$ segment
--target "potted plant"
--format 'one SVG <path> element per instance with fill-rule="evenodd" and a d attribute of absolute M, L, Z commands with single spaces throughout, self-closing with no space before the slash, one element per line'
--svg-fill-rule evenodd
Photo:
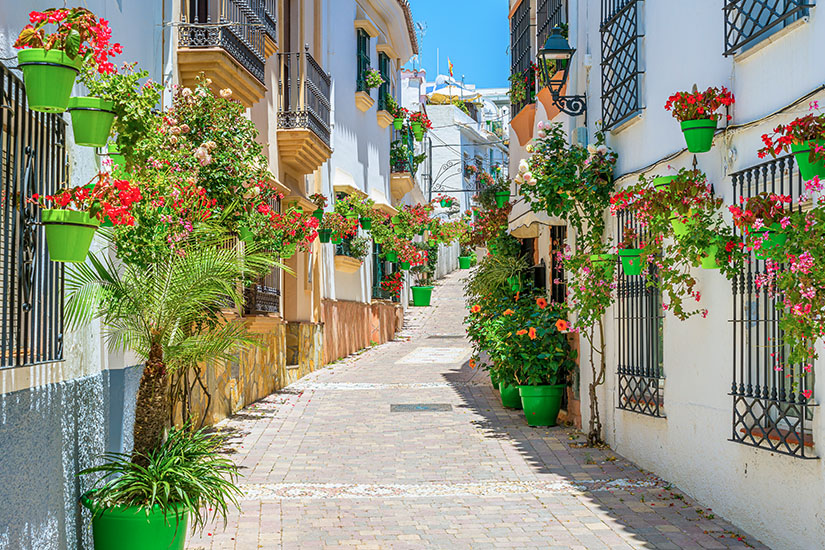
<path fill-rule="evenodd" d="M 335 244 L 340 244 L 345 237 L 354 235 L 357 229 L 357 221 L 346 218 L 337 212 L 325 212 L 318 231 L 320 242 L 331 242 Z"/>
<path fill-rule="evenodd" d="M 101 171 L 90 183 L 83 186 L 60 190 L 53 195 L 41 196 L 36 194 L 29 200 L 41 208 L 41 220 L 45 230 L 49 256 L 52 261 L 76 263 L 85 261 L 93 238 L 97 229 L 103 220 L 114 225 L 131 225 L 135 223 L 131 211 L 133 204 L 141 200 L 141 193 L 138 187 L 125 180 L 113 179 L 110 174 Z"/>
<path fill-rule="evenodd" d="M 383 77 L 379 71 L 375 69 L 370 68 L 365 71 L 364 76 L 364 80 L 365 86 L 368 91 L 374 88 L 380 87 L 385 81 Z"/>
<path fill-rule="evenodd" d="M 380 285 L 383 290 L 389 293 L 394 301 L 399 301 L 404 284 L 403 276 L 401 272 L 396 272 L 385 275 Z"/>
<path fill-rule="evenodd" d="M 328 200 L 326 196 L 320 193 L 316 193 L 309 196 L 309 200 L 315 204 L 316 208 L 312 214 L 320 223 L 323 219 L 324 209 L 327 205 Z"/>
<path fill-rule="evenodd" d="M 758 151 L 759 158 L 763 158 L 769 155 L 775 158 L 782 152 L 792 152 L 803 180 L 809 181 L 817 177 L 825 180 L 825 113 L 812 113 L 799 117 L 787 124 L 777 126 L 773 132 L 762 136 L 764 147 Z M 817 107 L 815 103 L 811 105 L 811 111 Z"/>
<path fill-rule="evenodd" d="M 413 113 L 409 117 L 411 129 L 416 140 L 417 141 L 422 141 L 424 132 L 427 130 L 432 129 L 432 124 L 430 120 L 422 110 L 417 112 Z"/>
<path fill-rule="evenodd" d="M 703 92 L 699 92 L 694 84 L 692 92 L 679 92 L 669 97 L 665 105 L 665 109 L 672 112 L 674 118 L 679 121 L 685 138 L 688 150 L 693 153 L 701 153 L 710 151 L 719 118 L 724 115 L 715 112 L 722 106 L 727 108 L 735 102 L 734 95 L 724 87 L 718 88 L 710 87 Z M 727 114 L 727 121 L 732 117 Z"/>
<path fill-rule="evenodd" d="M 643 257 L 644 249 L 634 247 L 638 238 L 637 234 L 633 229 L 626 228 L 624 232 L 624 237 L 618 248 L 618 255 L 621 261 L 624 274 L 628 276 L 636 276 L 641 275 L 645 264 L 645 257 Z"/>
<path fill-rule="evenodd" d="M 399 131 L 403 129 L 404 123 L 409 115 L 409 111 L 405 108 L 401 107 L 390 94 L 386 94 L 385 99 L 387 110 L 394 116 L 393 123 L 394 129 Z"/>
<path fill-rule="evenodd" d="M 792 201 L 790 196 L 764 192 L 745 199 L 742 207 L 734 205 L 729 207 L 735 226 L 743 230 L 747 236 L 749 249 L 753 250 L 757 259 L 764 260 L 770 256 L 772 250 L 780 250 L 787 240 L 785 229 L 790 221 L 784 207 Z"/>
<path fill-rule="evenodd" d="M 35 111 L 61 113 L 67 108 L 71 91 L 76 77 L 84 64 L 94 66 L 101 72 L 115 71 L 108 58 L 122 52 L 119 44 L 109 44 L 111 32 L 106 21 L 98 18 L 90 11 L 84 8 L 52 8 L 41 12 L 33 11 L 29 13 L 30 24 L 24 26 L 13 46 L 20 50 L 17 55 L 18 65 L 23 71 L 28 107 Z M 53 33 L 46 33 L 46 25 L 58 25 Z"/>
<path fill-rule="evenodd" d="M 462 244 L 460 240 L 460 242 L 459 269 L 466 270 L 471 268 L 473 257 L 472 258 L 473 252 L 472 248 L 466 242 Z"/>
<path fill-rule="evenodd" d="M 431 305 L 431 300 L 433 288 L 431 281 L 435 271 L 435 266 L 428 261 L 428 253 L 426 250 L 419 251 L 422 256 L 420 263 L 410 268 L 416 283 L 411 289 L 414 307 L 427 307 Z"/>

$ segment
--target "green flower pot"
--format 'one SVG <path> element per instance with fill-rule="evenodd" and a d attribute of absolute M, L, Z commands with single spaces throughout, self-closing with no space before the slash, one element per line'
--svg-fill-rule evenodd
<path fill-rule="evenodd" d="M 689 153 L 701 153 L 710 151 L 717 126 L 717 121 L 712 119 L 700 119 L 681 122 L 681 128 L 684 134 Z"/>
<path fill-rule="evenodd" d="M 176 513 L 172 512 L 164 514 L 157 505 L 147 516 L 144 509 L 136 507 L 118 507 L 99 509 L 85 495 L 80 499 L 83 506 L 93 511 L 92 526 L 94 545 L 95 550 L 184 550 L 188 520 L 188 511 L 183 509 Z"/>
<path fill-rule="evenodd" d="M 395 118 L 393 121 L 393 125 L 396 130 L 400 130 L 403 128 L 403 124 L 404 120 L 403 118 Z"/>
<path fill-rule="evenodd" d="M 334 244 L 341 244 L 343 239 L 341 235 L 339 234 L 333 234 L 331 237 L 330 242 Z"/>
<path fill-rule="evenodd" d="M 321 243 L 329 243 L 331 239 L 332 234 L 332 230 L 330 229 L 318 229 L 318 236 Z"/>
<path fill-rule="evenodd" d="M 322 221 L 324 212 L 323 208 L 316 208 L 318 209 L 314 210 L 312 216 L 318 220 L 319 222 Z"/>
<path fill-rule="evenodd" d="M 410 262 L 401 262 L 400 265 L 400 269 L 404 271 L 409 271 L 410 267 Z"/>
<path fill-rule="evenodd" d="M 459 256 L 459 265 L 460 269 L 465 270 L 470 268 L 471 266 L 471 262 L 472 258 L 469 256 Z"/>
<path fill-rule="evenodd" d="M 686 216 L 675 215 L 671 217 L 671 224 L 675 237 L 680 237 L 688 234 L 694 223 L 693 219 L 691 217 L 691 212 Z"/>
<path fill-rule="evenodd" d="M 430 307 L 433 287 L 431 286 L 414 286 L 411 287 L 413 299 L 413 305 L 416 307 Z"/>
<path fill-rule="evenodd" d="M 529 426 L 555 426 L 557 423 L 557 418 L 561 407 L 562 397 L 566 385 L 563 384 L 559 385 L 527 386 L 519 386 L 519 391 L 526 419 Z"/>
<path fill-rule="evenodd" d="M 507 278 L 507 282 L 510 286 L 513 292 L 519 292 L 521 289 L 521 279 L 517 276 L 512 276 Z"/>
<path fill-rule="evenodd" d="M 385 260 L 389 262 L 397 262 L 398 260 L 397 252 L 391 251 L 389 251 L 385 253 Z"/>
<path fill-rule="evenodd" d="M 825 140 L 820 140 L 814 141 L 812 140 L 797 144 L 792 144 L 791 147 L 794 157 L 799 168 L 802 179 L 807 182 L 811 180 L 816 176 L 825 180 L 825 158 L 813 163 L 810 162 L 810 152 L 816 144 L 821 147 L 825 147 Z"/>
<path fill-rule="evenodd" d="M 612 254 L 600 254 L 596 255 L 590 255 L 591 264 L 594 270 L 599 270 L 603 279 L 612 279 L 615 273 L 616 257 Z"/>
<path fill-rule="evenodd" d="M 96 147 L 102 147 L 106 145 L 115 116 L 113 109 L 113 102 L 94 97 L 70 97 L 67 108 L 71 116 L 73 133 L 76 144 L 83 146 Z"/>
<path fill-rule="evenodd" d="M 423 140 L 423 136 L 424 130 L 421 122 L 413 121 L 411 124 L 411 129 L 415 138 L 419 142 Z"/>
<path fill-rule="evenodd" d="M 661 176 L 653 179 L 652 181 L 654 188 L 658 188 L 665 187 L 669 186 L 676 176 Z"/>
<path fill-rule="evenodd" d="M 507 203 L 510 197 L 510 191 L 499 191 L 495 193 L 495 201 L 498 208 L 503 208 Z"/>
<path fill-rule="evenodd" d="M 719 245 L 712 245 L 705 249 L 706 255 L 702 258 L 700 264 L 703 269 L 716 269 L 720 268 L 720 266 L 715 259 L 719 249 Z"/>
<path fill-rule="evenodd" d="M 57 209 L 44 209 L 41 213 L 41 219 L 44 226 L 50 260 L 58 262 L 69 262 L 76 263 L 85 261 L 95 232 L 100 225 L 98 220 L 94 219 L 86 212 Z"/>
<path fill-rule="evenodd" d="M 362 229 L 367 230 L 371 230 L 372 226 L 372 219 L 367 217 L 361 217 L 359 221 L 360 221 L 360 225 Z"/>
<path fill-rule="evenodd" d="M 506 384 L 505 382 L 499 380 L 499 387 L 501 402 L 504 407 L 518 410 L 522 408 L 522 402 L 519 391 L 518 386 Z"/>
<path fill-rule="evenodd" d="M 82 62 L 79 55 L 73 60 L 61 50 L 47 50 L 36 48 L 19 50 L 17 54 L 18 65 L 22 70 L 28 107 L 35 111 L 51 113 L 61 113 L 65 111 L 68 105 L 72 88 Z"/>
<path fill-rule="evenodd" d="M 394 224 L 399 224 L 401 221 L 401 217 L 397 215 L 393 215 L 390 220 Z"/>
<path fill-rule="evenodd" d="M 110 143 L 107 147 L 108 155 L 111 160 L 113 170 L 125 170 L 126 164 L 125 157 L 120 153 L 116 144 Z"/>
<path fill-rule="evenodd" d="M 618 253 L 621 260 L 623 270 L 626 276 L 636 276 L 641 275 L 644 265 L 641 256 L 642 249 L 634 249 L 620 249 Z"/>
<path fill-rule="evenodd" d="M 763 240 L 759 250 L 754 251 L 756 259 L 763 260 L 769 259 L 770 251 L 783 247 L 787 239 L 787 235 L 782 232 L 781 224 L 774 223 L 767 228 L 754 232 L 761 236 Z"/>
<path fill-rule="evenodd" d="M 441 200 L 440 203 L 441 207 L 445 208 L 449 207 L 450 203 L 450 201 L 448 200 Z"/>

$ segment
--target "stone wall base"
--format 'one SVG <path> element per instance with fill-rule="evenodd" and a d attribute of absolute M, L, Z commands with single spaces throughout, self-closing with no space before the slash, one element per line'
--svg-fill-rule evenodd
<path fill-rule="evenodd" d="M 321 313 L 325 328 L 324 335 L 324 362 L 329 363 L 369 346 L 384 343 L 394 338 L 395 334 L 403 327 L 403 309 L 401 305 L 387 301 L 375 301 L 370 304 L 351 301 L 323 300 L 321 306 Z"/>

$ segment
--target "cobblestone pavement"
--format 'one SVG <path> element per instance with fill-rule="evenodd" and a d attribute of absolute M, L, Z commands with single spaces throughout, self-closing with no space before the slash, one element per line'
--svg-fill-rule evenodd
<path fill-rule="evenodd" d="M 462 328 L 464 309 L 459 271 L 436 287 L 432 308 L 411 309 L 406 329 L 396 341 L 371 349 L 319 371 L 253 405 L 220 426 L 231 431 L 234 455 L 244 474 L 241 510 L 232 515 L 225 530 L 220 522 L 189 541 L 189 550 L 236 549 L 538 549 L 546 550 L 767 548 L 650 473 L 644 472 L 610 450 L 577 447 L 584 437 L 570 428 L 537 429 L 527 427 L 522 412 L 503 409 L 485 373 L 468 368 L 470 349 Z M 415 404 L 438 405 L 438 411 L 424 411 Z"/>

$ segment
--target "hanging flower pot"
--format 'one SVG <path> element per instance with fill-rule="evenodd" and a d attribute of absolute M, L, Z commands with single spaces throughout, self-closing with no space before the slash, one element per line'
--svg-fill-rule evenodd
<path fill-rule="evenodd" d="M 44 209 L 41 214 L 41 219 L 45 229 L 49 257 L 52 261 L 77 263 L 85 261 L 95 232 L 100 224 L 98 220 L 93 218 L 86 212 L 58 209 Z"/>
<path fill-rule="evenodd" d="M 602 279 L 612 279 L 615 272 L 616 258 L 614 254 L 600 254 L 596 255 L 590 255 L 591 264 L 594 270 L 598 270 Z"/>
<path fill-rule="evenodd" d="M 423 141 L 423 127 L 421 122 L 416 121 L 412 121 L 410 126 L 416 141 Z"/>
<path fill-rule="evenodd" d="M 447 208 L 450 206 L 450 202 L 452 202 L 448 199 L 441 199 L 440 202 L 441 207 L 446 208 Z"/>
<path fill-rule="evenodd" d="M 811 140 L 803 143 L 795 143 L 790 146 L 799 169 L 802 179 L 807 182 L 811 180 L 816 176 L 825 180 L 825 159 L 821 159 L 813 163 L 810 162 L 810 152 L 816 146 L 825 147 L 825 140 L 819 140 L 815 141 Z"/>
<path fill-rule="evenodd" d="M 349 220 L 354 220 L 358 218 L 358 214 L 353 212 L 348 212 L 344 217 Z"/>
<path fill-rule="evenodd" d="M 397 130 L 401 130 L 403 127 L 404 118 L 395 118 L 393 121 L 393 125 L 396 131 Z"/>
<path fill-rule="evenodd" d="M 96 147 L 102 147 L 106 145 L 115 116 L 113 109 L 113 102 L 94 97 L 70 97 L 67 108 L 71 116 L 73 133 L 76 144 L 83 146 Z"/>
<path fill-rule="evenodd" d="M 332 234 L 332 230 L 330 229 L 318 229 L 318 233 L 319 239 L 321 243 L 329 243 L 331 239 Z"/>
<path fill-rule="evenodd" d="M 323 218 L 324 211 L 323 208 L 316 208 L 318 209 L 314 210 L 312 216 L 318 220 L 320 222 Z"/>
<path fill-rule="evenodd" d="M 112 170 L 125 170 L 126 164 L 125 157 L 120 153 L 116 144 L 110 143 L 107 148 L 108 155 L 112 163 Z"/>
<path fill-rule="evenodd" d="M 430 306 L 432 294 L 433 286 L 411 286 L 413 301 L 413 305 L 416 307 L 426 307 Z"/>
<path fill-rule="evenodd" d="M 389 262 L 397 262 L 398 260 L 397 252 L 393 251 L 389 251 L 385 253 L 385 260 Z"/>
<path fill-rule="evenodd" d="M 566 384 L 556 385 L 528 386 L 523 385 L 518 387 L 521 400 L 527 422 L 529 426 L 555 426 L 557 422 L 557 417 L 561 407 L 562 399 Z"/>
<path fill-rule="evenodd" d="M 341 244 L 342 242 L 342 237 L 340 234 L 336 233 L 331 236 L 330 242 L 334 244 Z"/>
<path fill-rule="evenodd" d="M 716 256 L 719 249 L 719 245 L 712 245 L 705 249 L 705 256 L 701 260 L 700 264 L 703 269 L 718 269 L 720 266 L 716 260 Z"/>
<path fill-rule="evenodd" d="M 691 217 L 691 211 L 685 217 L 677 214 L 671 217 L 671 225 L 674 231 L 674 235 L 677 237 L 683 236 L 689 233 L 690 229 L 694 223 Z"/>
<path fill-rule="evenodd" d="M 367 230 L 371 230 L 372 226 L 372 219 L 368 217 L 361 217 L 359 221 L 360 221 L 360 225 L 362 229 Z"/>
<path fill-rule="evenodd" d="M 51 113 L 61 113 L 65 111 L 68 105 L 72 88 L 82 62 L 81 55 L 72 60 L 63 50 L 46 50 L 38 48 L 29 48 L 18 51 L 18 66 L 22 69 L 25 86 L 26 96 L 29 108 L 35 111 Z"/>
<path fill-rule="evenodd" d="M 409 271 L 410 267 L 410 262 L 406 261 L 404 261 L 400 263 L 400 269 L 404 271 Z"/>
<path fill-rule="evenodd" d="M 644 266 L 641 257 L 642 249 L 629 248 L 627 249 L 620 249 L 618 253 L 621 260 L 624 273 L 629 276 L 637 276 L 641 274 Z"/>
<path fill-rule="evenodd" d="M 157 505 L 147 513 L 143 508 L 119 506 L 108 508 L 99 508 L 90 499 L 88 495 L 81 497 L 82 505 L 92 511 L 92 529 L 95 550 L 141 550 L 155 548 L 167 550 L 184 550 L 188 519 L 188 510 L 182 506 L 177 513 L 165 513 Z"/>
<path fill-rule="evenodd" d="M 710 151 L 717 126 L 717 121 L 713 119 L 700 119 L 696 120 L 687 120 L 681 122 L 681 128 L 684 134 L 688 151 L 692 153 L 701 153 Z"/>
<path fill-rule="evenodd" d="M 470 269 L 471 265 L 471 260 L 472 260 L 471 256 L 459 256 L 459 267 L 463 270 Z"/>
<path fill-rule="evenodd" d="M 654 188 L 660 188 L 669 186 L 676 176 L 661 176 L 653 179 L 652 182 Z"/>
<path fill-rule="evenodd" d="M 496 191 L 495 194 L 495 201 L 498 208 L 503 208 L 507 203 L 510 197 L 510 191 Z"/>
<path fill-rule="evenodd" d="M 499 387 L 501 402 L 504 407 L 518 410 L 522 408 L 522 399 L 521 399 L 518 386 L 507 384 L 501 380 L 499 383 Z"/>
<path fill-rule="evenodd" d="M 787 235 L 783 233 L 781 225 L 777 223 L 774 223 L 767 228 L 758 230 L 754 233 L 762 239 L 760 248 L 754 251 L 756 259 L 763 260 L 768 259 L 770 251 L 777 248 L 781 248 L 787 240 Z"/>

